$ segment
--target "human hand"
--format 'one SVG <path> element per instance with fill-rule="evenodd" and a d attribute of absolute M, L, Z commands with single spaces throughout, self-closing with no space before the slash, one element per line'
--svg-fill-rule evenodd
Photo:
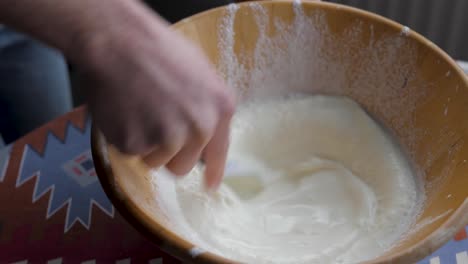
<path fill-rule="evenodd" d="M 152 18 L 141 26 L 128 31 L 95 40 L 92 46 L 89 59 L 92 63 L 88 71 L 94 89 L 87 91 L 90 110 L 97 125 L 108 141 L 124 153 L 142 155 L 147 164 L 153 167 L 165 166 L 176 175 L 183 175 L 189 172 L 202 156 L 205 163 L 205 180 L 208 188 L 215 189 L 221 181 L 226 160 L 230 120 L 233 114 L 235 105 L 233 95 L 216 73 L 201 51 L 175 32 L 171 31 L 162 21 Z"/>

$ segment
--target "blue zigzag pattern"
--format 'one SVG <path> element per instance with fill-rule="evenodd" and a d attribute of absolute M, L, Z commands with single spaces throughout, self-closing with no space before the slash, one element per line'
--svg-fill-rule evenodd
<path fill-rule="evenodd" d="M 11 145 L 10 145 L 0 149 L 0 183 L 3 182 L 4 179 L 6 175 L 6 171 L 10 157 Z"/>
<path fill-rule="evenodd" d="M 70 123 L 68 124 L 66 133 L 65 142 L 61 142 L 56 136 L 49 132 L 44 151 L 42 155 L 28 145 L 25 147 L 19 175 L 16 184 L 17 188 L 36 176 L 36 181 L 32 201 L 35 202 L 50 191 L 50 195 L 46 218 L 48 219 L 61 209 L 67 207 L 66 220 L 64 230 L 65 233 L 73 226 L 75 222 L 79 222 L 88 229 L 91 222 L 91 213 L 93 204 L 113 218 L 114 208 L 103 191 L 97 178 L 83 187 L 77 181 L 67 174 L 64 168 L 65 164 L 81 154 L 90 152 L 90 132 L 91 122 L 88 121 L 83 132 Z"/>

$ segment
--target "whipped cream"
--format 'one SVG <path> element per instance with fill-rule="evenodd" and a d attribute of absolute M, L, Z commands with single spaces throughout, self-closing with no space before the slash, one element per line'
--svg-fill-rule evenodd
<path fill-rule="evenodd" d="M 185 178 L 179 181 L 171 181 L 157 172 L 155 180 L 164 197 L 161 201 L 178 234 L 194 243 L 200 248 L 243 263 L 354 263 L 380 256 L 400 240 L 413 222 L 418 213 L 421 202 L 417 183 L 404 156 L 388 134 L 354 101 L 341 97 L 317 96 L 292 96 L 294 97 L 255 102 L 241 106 L 232 123 L 231 140 L 224 182 L 216 193 L 207 193 L 203 187 L 203 167 L 197 167 Z"/>

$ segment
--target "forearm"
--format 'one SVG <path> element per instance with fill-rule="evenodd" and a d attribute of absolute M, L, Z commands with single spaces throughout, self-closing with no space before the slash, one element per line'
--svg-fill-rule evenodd
<path fill-rule="evenodd" d="M 68 58 L 79 63 L 84 60 L 89 60 L 89 54 L 95 53 L 94 48 L 98 43 L 103 41 L 111 35 L 114 42 L 117 38 L 122 40 L 131 38 L 135 34 L 144 34 L 150 29 L 152 34 L 165 27 L 165 23 L 150 12 L 139 0 L 64 0 L 60 1 L 52 0 L 0 0 L 0 22 L 29 34 L 42 41 L 61 50 Z"/>

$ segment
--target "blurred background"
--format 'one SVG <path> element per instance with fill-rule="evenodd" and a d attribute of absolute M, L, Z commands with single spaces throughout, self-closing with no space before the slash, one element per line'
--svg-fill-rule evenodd
<path fill-rule="evenodd" d="M 464 27 L 468 26 L 468 0 L 330 0 L 329 2 L 339 3 L 355 7 L 376 13 L 396 21 L 411 28 L 431 40 L 453 57 L 458 60 L 468 60 L 468 36 L 467 31 Z"/>

